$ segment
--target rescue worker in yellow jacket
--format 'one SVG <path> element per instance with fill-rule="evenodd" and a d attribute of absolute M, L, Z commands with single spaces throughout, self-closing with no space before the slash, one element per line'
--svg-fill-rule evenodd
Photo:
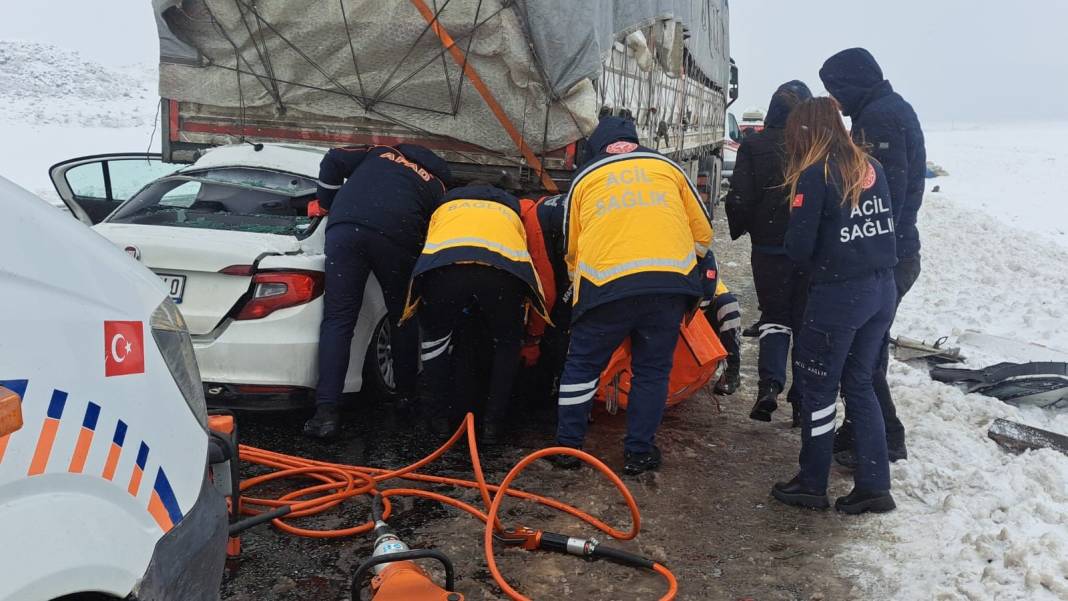
<path fill-rule="evenodd" d="M 661 458 L 654 441 L 665 405 L 673 354 L 683 319 L 705 294 L 698 262 L 707 254 L 712 238 L 710 218 L 696 190 L 678 164 L 639 144 L 634 121 L 621 117 L 604 117 L 587 142 L 592 157 L 576 177 L 565 201 L 566 264 L 574 286 L 570 347 L 560 383 L 557 440 L 560 445 L 580 448 L 583 443 L 591 404 L 601 374 L 613 352 L 629 336 L 631 341 L 633 376 L 627 411 L 627 432 L 624 442 L 624 474 L 634 475 L 659 467 Z M 569 456 L 559 455 L 551 460 L 560 468 L 576 468 L 579 464 Z"/>
<path fill-rule="evenodd" d="M 424 248 L 415 266 L 405 319 L 418 312 L 423 337 L 421 351 L 432 428 L 437 435 L 448 434 L 465 412 L 476 409 L 470 402 L 486 389 L 484 410 L 479 412 L 482 438 L 492 444 L 500 435 L 508 415 L 513 382 L 519 363 L 527 310 L 545 313 L 542 289 L 528 249 L 518 198 L 491 185 L 470 185 L 449 191 L 432 215 Z M 457 354 L 466 358 L 484 356 L 477 347 L 455 352 L 456 335 L 462 326 L 487 329 L 489 366 L 454 365 Z M 473 380 L 475 372 L 489 374 L 487 383 Z M 469 337 L 465 337 L 468 345 L 478 345 Z"/>

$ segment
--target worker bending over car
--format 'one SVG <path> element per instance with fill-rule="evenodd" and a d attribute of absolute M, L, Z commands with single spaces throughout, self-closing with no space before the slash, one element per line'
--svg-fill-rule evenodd
<path fill-rule="evenodd" d="M 604 117 L 587 142 L 591 157 L 576 177 L 565 201 L 564 226 L 567 268 L 573 283 L 573 312 L 569 350 L 559 388 L 557 443 L 581 449 L 585 437 L 590 409 L 601 374 L 615 349 L 629 336 L 632 347 L 632 385 L 628 404 L 623 473 L 633 475 L 658 468 L 662 458 L 654 440 L 665 406 L 673 355 L 683 319 L 704 294 L 697 261 L 708 253 L 713 234 L 708 215 L 698 193 L 679 166 L 667 158 L 639 144 L 634 121 L 621 117 Z M 557 467 L 572 469 L 580 466 L 576 458 L 559 454 L 551 459 Z"/>
<path fill-rule="evenodd" d="M 465 316 L 470 315 L 488 329 L 492 353 L 485 407 L 480 416 L 482 439 L 491 444 L 497 440 L 508 416 L 513 382 L 519 363 L 525 317 L 529 309 L 545 315 L 545 303 L 541 285 L 530 256 L 517 197 L 492 186 L 479 184 L 462 187 L 448 192 L 432 215 L 425 245 L 414 269 L 406 319 L 417 312 L 423 334 L 421 350 L 433 432 L 439 436 L 447 434 L 472 407 L 477 383 L 465 383 L 462 378 L 472 370 L 456 369 L 461 378 L 452 386 L 454 336 Z"/>
<path fill-rule="evenodd" d="M 315 415 L 305 423 L 304 434 L 318 438 L 335 438 L 340 430 L 338 406 L 349 365 L 351 343 L 369 274 L 374 274 L 382 290 L 390 322 L 396 326 L 391 331 L 391 345 L 395 371 L 397 392 L 402 402 L 414 396 L 418 370 L 417 355 L 419 333 L 416 324 L 397 324 L 403 312 L 409 281 L 424 241 L 429 219 L 445 192 L 450 175 L 449 164 L 428 149 L 412 143 L 395 146 L 359 146 L 331 149 L 321 161 L 318 192 L 320 206 L 330 212 L 327 223 L 324 310 L 319 342 L 319 372 Z"/>

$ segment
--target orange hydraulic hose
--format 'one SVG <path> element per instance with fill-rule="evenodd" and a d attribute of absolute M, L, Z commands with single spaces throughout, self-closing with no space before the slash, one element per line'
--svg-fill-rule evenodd
<path fill-rule="evenodd" d="M 456 45 L 455 41 L 437 18 L 436 14 L 429 8 L 424 0 L 409 0 L 419 12 L 463 71 L 463 75 L 467 77 L 528 162 L 538 172 L 544 187 L 554 195 L 560 191 L 532 149 L 526 143 L 521 133 L 516 128 L 505 111 L 470 63 L 462 50 Z"/>
<path fill-rule="evenodd" d="M 619 540 L 630 540 L 637 536 L 640 528 L 640 514 L 635 499 L 620 478 L 600 460 L 582 451 L 564 447 L 542 449 L 523 458 L 498 486 L 486 482 L 477 448 L 473 415 L 468 414 L 463 423 L 447 441 L 431 454 L 408 466 L 395 470 L 328 463 L 241 445 L 240 456 L 242 461 L 270 468 L 274 470 L 242 481 L 240 488 L 243 492 L 272 481 L 293 478 L 312 479 L 320 483 L 287 492 L 276 499 L 242 496 L 242 513 L 253 515 L 283 506 L 290 506 L 290 514 L 271 520 L 275 527 L 290 534 L 314 538 L 339 538 L 370 532 L 374 527 L 372 520 L 346 529 L 317 530 L 298 527 L 286 522 L 291 519 L 321 513 L 349 499 L 366 496 L 381 495 L 383 503 L 383 519 L 388 518 L 392 510 L 389 497 L 408 496 L 434 500 L 466 512 L 485 523 L 484 538 L 486 560 L 495 581 L 512 600 L 528 600 L 509 585 L 495 563 L 492 534 L 505 532 L 497 516 L 505 497 L 527 500 L 564 512 Z M 511 488 L 511 483 L 531 464 L 541 458 L 562 453 L 576 457 L 595 468 L 611 481 L 623 498 L 629 509 L 632 523 L 630 529 L 625 531 L 614 528 L 591 515 L 558 500 Z M 453 447 L 466 434 L 475 481 L 420 474 L 415 471 L 438 459 Z M 395 479 L 478 489 L 487 512 L 468 503 L 433 491 L 413 488 L 394 488 L 378 490 L 377 485 Z M 674 577 L 663 565 L 655 564 L 652 568 L 668 581 L 669 591 L 661 600 L 674 599 L 678 588 Z"/>

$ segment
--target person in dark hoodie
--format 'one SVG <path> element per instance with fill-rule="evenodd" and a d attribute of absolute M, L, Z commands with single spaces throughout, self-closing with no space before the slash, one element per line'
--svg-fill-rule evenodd
<path fill-rule="evenodd" d="M 349 367 L 350 348 L 368 277 L 373 273 L 381 287 L 390 321 L 396 326 L 390 332 L 398 396 L 409 401 L 414 396 L 418 367 L 417 351 L 419 332 L 416 325 L 396 325 L 402 315 L 410 277 L 423 243 L 430 215 L 445 192 L 450 175 L 449 164 L 429 150 L 413 143 L 394 146 L 364 146 L 338 148 L 328 151 L 321 163 L 318 190 L 320 207 L 329 211 L 325 248 L 326 252 L 324 310 L 319 342 L 319 377 L 316 395 L 316 414 L 304 425 L 304 433 L 310 437 L 333 438 L 340 432 L 338 405 Z"/>
<path fill-rule="evenodd" d="M 820 69 L 820 77 L 829 93 L 838 101 L 844 114 L 851 118 L 853 139 L 881 163 L 886 173 L 894 212 L 898 263 L 894 270 L 898 305 L 920 274 L 920 244 L 917 220 L 925 185 L 926 157 L 924 137 L 920 123 L 912 106 L 896 93 L 871 53 L 862 48 L 851 48 L 838 53 L 828 59 Z M 886 376 L 889 354 L 889 337 L 882 351 L 874 378 L 875 388 L 886 425 L 890 459 L 894 461 L 907 458 L 904 428 L 897 415 Z M 836 460 L 851 467 L 857 462 L 853 447 L 853 421 L 847 411 L 845 424 L 836 437 Z"/>
<path fill-rule="evenodd" d="M 803 82 L 795 80 L 781 85 L 772 97 L 762 131 L 744 139 L 739 149 L 725 208 L 732 240 L 748 233 L 752 244 L 751 263 L 755 288 L 761 312 L 759 324 L 758 394 L 750 415 L 751 419 L 769 422 L 778 405 L 777 397 L 785 389 L 787 359 L 790 352 L 791 339 L 799 327 L 805 309 L 808 275 L 787 256 L 784 247 L 784 238 L 789 218 L 788 191 L 784 185 L 785 154 L 784 127 L 793 108 L 813 95 Z M 795 371 L 787 397 L 792 407 L 793 427 L 800 426 L 800 383 Z"/>
<path fill-rule="evenodd" d="M 570 344 L 559 388 L 557 442 L 563 446 L 581 448 L 587 430 L 590 407 L 602 373 L 614 351 L 627 337 L 631 338 L 633 379 L 628 404 L 623 473 L 633 475 L 658 468 L 662 458 L 654 440 L 665 406 L 673 355 L 683 320 L 705 293 L 698 259 L 709 255 L 712 233 L 709 217 L 697 191 L 680 167 L 666 157 L 640 145 L 634 122 L 624 117 L 603 117 L 587 143 L 592 156 L 574 179 L 564 206 L 565 261 L 573 286 L 573 306 Z M 559 454 L 550 459 L 558 468 L 579 468 L 578 459 Z"/>
<path fill-rule="evenodd" d="M 836 500 L 835 509 L 851 514 L 894 510 L 884 426 L 872 383 L 872 374 L 894 314 L 896 296 L 893 269 L 897 262 L 893 213 L 888 184 L 883 168 L 850 139 L 833 98 L 810 98 L 795 108 L 788 119 L 785 135 L 787 150 L 786 181 L 792 201 L 784 248 L 791 259 L 808 268 L 812 282 L 793 360 L 802 381 L 802 424 L 798 474 L 788 482 L 775 483 L 771 494 L 782 503 L 820 509 L 828 507 L 827 493 L 839 391 L 853 419 L 859 460 L 852 492 Z"/>
<path fill-rule="evenodd" d="M 404 319 L 410 319 L 417 311 L 423 334 L 421 354 L 430 402 L 431 425 L 435 435 L 445 437 L 465 413 L 473 411 L 480 416 L 481 438 L 491 444 L 498 442 L 509 415 L 513 382 L 519 366 L 525 319 L 528 310 L 533 310 L 547 319 L 544 292 L 530 254 L 519 201 L 515 196 L 493 186 L 479 184 L 456 188 L 447 193 L 431 217 L 425 245 L 412 273 L 411 290 Z M 453 387 L 449 385 L 458 330 L 466 315 L 476 317 L 489 333 L 489 370 L 463 368 Z M 469 358 L 481 355 L 470 345 L 477 345 L 479 338 L 468 336 L 461 354 Z M 481 412 L 472 402 L 477 390 L 488 389 L 484 408 Z M 488 373 L 488 386 L 466 380 L 473 372 Z"/>

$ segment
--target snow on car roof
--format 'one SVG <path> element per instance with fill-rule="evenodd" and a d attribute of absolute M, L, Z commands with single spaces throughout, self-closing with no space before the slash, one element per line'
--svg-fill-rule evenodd
<path fill-rule="evenodd" d="M 209 150 L 190 166 L 183 168 L 180 172 L 196 171 L 208 168 L 233 167 L 248 167 L 275 170 L 304 176 L 313 179 L 317 179 L 321 160 L 327 149 L 317 147 L 291 144 L 282 144 L 264 143 L 259 151 L 250 143 L 243 143 L 218 147 Z"/>

